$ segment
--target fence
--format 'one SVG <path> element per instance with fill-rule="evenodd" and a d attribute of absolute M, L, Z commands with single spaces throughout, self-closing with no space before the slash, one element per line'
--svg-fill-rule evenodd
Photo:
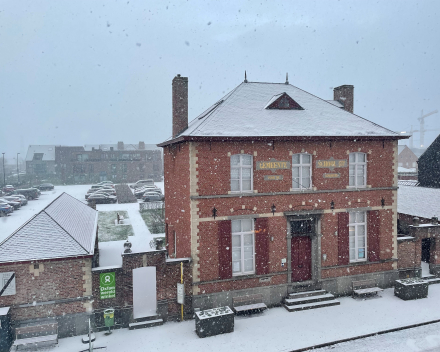
<path fill-rule="evenodd" d="M 142 212 L 149 210 L 158 209 L 164 209 L 164 202 L 162 201 L 158 201 L 160 202 L 143 202 L 139 203 L 139 211 Z"/>
<path fill-rule="evenodd" d="M 149 230 L 153 234 L 158 234 L 165 233 L 165 228 L 164 213 L 165 209 L 163 200 L 160 202 L 145 202 L 139 203 L 139 210 Z"/>

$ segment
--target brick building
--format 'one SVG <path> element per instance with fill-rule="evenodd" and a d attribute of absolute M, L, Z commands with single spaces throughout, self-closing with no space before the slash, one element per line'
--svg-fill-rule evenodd
<path fill-rule="evenodd" d="M 397 277 L 397 151 L 399 135 L 353 114 L 353 86 L 345 85 L 334 89 L 334 100 L 326 101 L 289 84 L 257 83 L 245 81 L 188 124 L 188 79 L 179 75 L 173 79 L 173 133 L 171 138 L 158 145 L 164 148 L 165 214 L 168 255 L 175 258 L 192 257 L 192 291 L 194 308 L 206 308 L 232 304 L 232 297 L 256 293 L 262 294 L 267 305 L 279 304 L 288 293 L 319 288 L 341 295 L 351 292 L 351 281 L 361 279 L 374 278 L 381 287 L 390 286 Z"/>
<path fill-rule="evenodd" d="M 97 237 L 97 212 L 75 198 L 63 193 L 44 209 L 33 217 L 0 244 L 0 307 L 10 307 L 14 327 L 30 325 L 57 320 L 60 337 L 82 334 L 87 330 L 88 319 L 92 311 L 92 268 L 98 264 Z"/>
<path fill-rule="evenodd" d="M 66 184 L 93 183 L 108 180 L 119 183 L 134 182 L 143 179 L 151 178 L 161 182 L 163 173 L 162 151 L 154 145 L 150 145 L 143 142 L 136 144 L 125 144 L 119 141 L 117 144 L 73 146 L 29 146 L 26 161 L 28 175 L 38 180 L 49 180 Z"/>

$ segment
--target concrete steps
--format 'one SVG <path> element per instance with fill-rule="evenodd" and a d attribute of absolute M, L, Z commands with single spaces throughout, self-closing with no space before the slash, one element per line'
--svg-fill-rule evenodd
<path fill-rule="evenodd" d="M 439 284 L 440 282 L 440 278 L 436 278 L 435 275 L 433 278 L 429 278 L 425 280 L 429 282 L 428 283 L 429 285 L 434 284 Z"/>
<path fill-rule="evenodd" d="M 284 301 L 284 307 L 290 312 L 300 311 L 305 310 L 333 306 L 341 304 L 339 301 L 335 300 L 332 294 L 328 293 L 324 290 L 317 290 L 313 291 L 294 293 L 290 294 Z"/>
<path fill-rule="evenodd" d="M 162 319 L 153 319 L 155 320 L 150 320 L 132 323 L 129 324 L 129 330 L 132 330 L 144 328 L 148 328 L 161 325 L 164 323 Z"/>

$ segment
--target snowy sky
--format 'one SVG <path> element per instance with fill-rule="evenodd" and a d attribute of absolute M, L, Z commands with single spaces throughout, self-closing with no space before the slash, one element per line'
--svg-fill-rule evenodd
<path fill-rule="evenodd" d="M 430 1 L 261 1 L 148 1 L 144 0 L 106 1 L 0 0 L 0 149 L 11 159 L 19 152 L 23 158 L 29 144 L 49 144 L 80 145 L 95 143 L 137 142 L 156 143 L 163 141 L 171 134 L 171 80 L 178 73 L 189 77 L 189 96 L 190 120 L 242 81 L 245 68 L 250 81 L 283 82 L 288 71 L 290 83 L 325 99 L 332 99 L 332 87 L 352 83 L 355 87 L 355 113 L 391 129 L 401 131 L 417 128 L 421 110 L 428 112 L 440 108 L 440 21 L 440 1 Z M 440 112 L 427 118 L 426 127 L 439 130 L 426 133 L 426 144 L 430 143 L 440 131 Z"/>

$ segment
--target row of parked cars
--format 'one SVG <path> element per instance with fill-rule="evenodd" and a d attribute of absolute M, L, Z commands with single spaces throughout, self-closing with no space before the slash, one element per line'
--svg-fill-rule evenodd
<path fill-rule="evenodd" d="M 111 203 L 117 203 L 117 198 L 115 188 L 115 186 L 112 181 L 103 181 L 95 185 L 92 185 L 90 189 L 86 192 L 85 198 L 88 203 L 102 204 Z"/>
<path fill-rule="evenodd" d="M 155 185 L 153 180 L 142 180 L 138 181 L 134 184 L 129 186 L 134 189 L 134 194 L 136 198 L 141 199 L 145 202 L 150 202 L 163 201 L 164 197 L 160 188 Z"/>
<path fill-rule="evenodd" d="M 10 191 L 7 194 L 5 193 L 0 196 L 0 216 L 6 216 L 10 214 L 15 210 L 17 210 L 24 206 L 28 204 L 28 198 L 22 194 L 18 193 L 21 190 L 16 190 Z M 36 197 L 31 199 L 38 198 L 41 193 L 36 189 Z"/>

